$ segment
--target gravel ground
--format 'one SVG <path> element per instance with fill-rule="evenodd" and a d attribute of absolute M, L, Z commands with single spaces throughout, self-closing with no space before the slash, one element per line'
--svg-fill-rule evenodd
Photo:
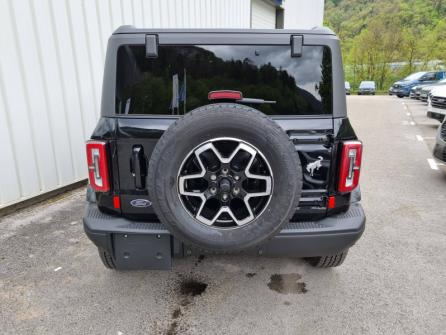
<path fill-rule="evenodd" d="M 348 101 L 351 120 L 359 137 L 364 141 L 365 149 L 362 176 L 363 205 L 367 216 L 366 231 L 341 267 L 328 270 L 315 269 L 297 259 L 271 259 L 242 256 L 211 256 L 175 260 L 172 271 L 113 272 L 105 269 L 100 262 L 96 250 L 83 233 L 81 221 L 84 203 L 84 188 L 48 202 L 0 219 L 0 333 L 5 334 L 303 334 L 441 334 L 446 330 L 446 169 L 432 170 L 428 163 L 438 122 L 426 119 L 424 106 L 417 102 L 384 96 L 366 97 L 351 96 Z"/>

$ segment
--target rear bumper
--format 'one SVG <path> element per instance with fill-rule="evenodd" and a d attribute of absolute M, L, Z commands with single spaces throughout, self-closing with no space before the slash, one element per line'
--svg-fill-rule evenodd
<path fill-rule="evenodd" d="M 195 250 L 175 239 L 161 223 L 137 222 L 120 217 L 111 216 L 100 212 L 95 203 L 87 203 L 83 220 L 86 234 L 95 245 L 109 252 L 114 258 L 119 269 L 170 269 L 172 257 L 182 257 L 197 254 Z M 365 227 L 365 214 L 359 202 L 351 205 L 347 212 L 312 222 L 290 222 L 273 239 L 245 253 L 251 254 L 278 257 L 310 257 L 336 254 L 352 246 L 361 236 Z"/>
<path fill-rule="evenodd" d="M 429 107 L 427 113 L 427 117 L 433 119 L 437 120 L 442 123 L 446 115 L 446 110 L 432 107 Z"/>

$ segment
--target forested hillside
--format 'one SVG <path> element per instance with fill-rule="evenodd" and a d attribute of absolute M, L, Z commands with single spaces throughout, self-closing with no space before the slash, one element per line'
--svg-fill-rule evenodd
<path fill-rule="evenodd" d="M 428 70 L 438 68 L 444 68 L 446 64 L 446 0 L 325 0 L 325 24 L 337 33 L 341 40 L 343 52 L 346 79 L 355 86 L 362 80 L 376 80 L 379 89 L 386 89 L 394 80 L 417 70 Z"/>

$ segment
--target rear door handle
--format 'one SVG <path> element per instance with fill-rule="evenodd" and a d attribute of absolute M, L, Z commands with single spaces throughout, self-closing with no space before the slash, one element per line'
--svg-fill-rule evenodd
<path fill-rule="evenodd" d="M 145 182 L 146 172 L 147 166 L 143 148 L 141 145 L 133 146 L 132 153 L 132 160 L 131 162 L 132 174 L 134 178 L 135 186 L 136 189 L 145 189 Z"/>

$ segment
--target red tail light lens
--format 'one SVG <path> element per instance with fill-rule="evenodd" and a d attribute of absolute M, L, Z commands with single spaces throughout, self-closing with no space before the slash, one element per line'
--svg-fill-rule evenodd
<path fill-rule="evenodd" d="M 335 196 L 330 196 L 328 199 L 327 203 L 328 207 L 328 209 L 332 209 L 336 207 L 336 200 Z"/>
<path fill-rule="evenodd" d="M 241 92 L 239 91 L 224 90 L 221 90 L 217 91 L 212 91 L 208 93 L 208 99 L 211 100 L 229 99 L 230 100 L 241 100 L 243 97 Z"/>
<path fill-rule="evenodd" d="M 86 144 L 87 160 L 89 175 L 90 184 L 95 191 L 100 192 L 107 192 L 110 190 L 109 177 L 108 165 L 106 149 L 106 143 L 101 141 L 88 141 Z"/>
<path fill-rule="evenodd" d="M 360 171 L 362 154 L 362 143 L 359 141 L 347 141 L 343 143 L 341 156 L 338 191 L 342 193 L 351 192 L 358 186 L 359 182 Z"/>

